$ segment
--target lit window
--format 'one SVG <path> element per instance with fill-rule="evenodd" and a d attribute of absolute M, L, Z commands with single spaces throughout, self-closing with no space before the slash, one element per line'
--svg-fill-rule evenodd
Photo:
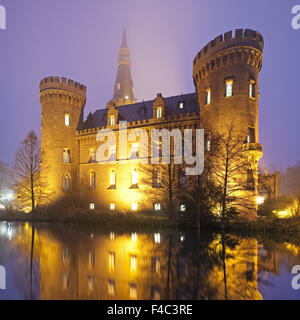
<path fill-rule="evenodd" d="M 115 253 L 113 252 L 109 252 L 108 260 L 109 266 L 109 270 L 110 272 L 114 272 L 115 268 Z"/>
<path fill-rule="evenodd" d="M 89 207 L 90 209 L 91 210 L 95 210 L 95 204 L 94 203 L 90 203 Z"/>
<path fill-rule="evenodd" d="M 96 180 L 95 172 L 91 172 L 90 175 L 90 190 L 95 190 Z"/>
<path fill-rule="evenodd" d="M 115 125 L 115 119 L 114 115 L 111 115 L 109 118 L 109 125 L 111 126 Z"/>
<path fill-rule="evenodd" d="M 130 268 L 131 272 L 136 272 L 137 270 L 137 256 L 133 255 L 131 256 L 130 257 Z"/>
<path fill-rule="evenodd" d="M 71 180 L 69 175 L 67 174 L 66 173 L 63 177 L 63 192 L 69 192 L 71 188 Z"/>
<path fill-rule="evenodd" d="M 137 233 L 132 233 L 131 236 L 131 240 L 135 242 L 137 241 Z"/>
<path fill-rule="evenodd" d="M 184 107 L 184 102 L 180 102 L 179 105 L 179 109 L 183 109 Z"/>
<path fill-rule="evenodd" d="M 256 90 L 255 86 L 255 82 L 254 80 L 250 80 L 249 87 L 249 97 L 251 98 L 255 98 L 255 88 Z"/>
<path fill-rule="evenodd" d="M 93 268 L 95 264 L 95 253 L 94 249 L 93 249 L 89 251 L 89 264 L 90 268 Z"/>
<path fill-rule="evenodd" d="M 208 153 L 211 149 L 211 139 L 210 134 L 206 136 L 206 150 Z"/>
<path fill-rule="evenodd" d="M 89 291 L 93 291 L 94 290 L 95 284 L 94 277 L 91 275 L 89 275 L 88 278 L 88 289 Z"/>
<path fill-rule="evenodd" d="M 233 80 L 231 79 L 232 80 L 227 80 L 226 83 L 225 97 L 228 97 L 233 96 Z"/>
<path fill-rule="evenodd" d="M 211 103 L 211 89 L 207 89 L 205 93 L 205 105 L 207 105 Z"/>
<path fill-rule="evenodd" d="M 180 210 L 181 212 L 185 212 L 186 210 L 186 205 L 182 204 L 181 206 L 180 204 Z"/>
<path fill-rule="evenodd" d="M 118 81 L 117 85 L 117 89 L 120 90 L 120 83 Z"/>
<path fill-rule="evenodd" d="M 66 163 L 71 163 L 70 150 L 71 149 L 65 148 L 63 150 L 63 162 Z"/>
<path fill-rule="evenodd" d="M 139 156 L 139 143 L 133 143 L 131 149 L 131 158 L 138 158 Z"/>
<path fill-rule="evenodd" d="M 138 209 L 138 204 L 135 202 L 131 204 L 131 207 L 132 211 L 137 211 Z"/>
<path fill-rule="evenodd" d="M 114 296 L 115 294 L 115 281 L 113 280 L 108 280 L 108 293 L 109 295 Z"/>
<path fill-rule="evenodd" d="M 160 258 L 158 257 L 153 257 L 152 260 L 152 272 L 159 274 L 160 272 Z"/>
<path fill-rule="evenodd" d="M 70 126 L 70 115 L 69 114 L 65 114 L 65 126 Z"/>
<path fill-rule="evenodd" d="M 96 149 L 95 148 L 91 148 L 90 151 L 90 158 L 89 162 L 95 162 L 96 160 Z"/>
<path fill-rule="evenodd" d="M 113 240 L 115 239 L 115 233 L 114 232 L 110 232 L 110 239 Z"/>
<path fill-rule="evenodd" d="M 161 204 L 159 203 L 155 203 L 154 206 L 154 210 L 156 211 L 160 211 L 161 209 Z"/>
<path fill-rule="evenodd" d="M 129 96 L 125 96 L 125 99 L 128 100 L 129 98 Z"/>
<path fill-rule="evenodd" d="M 131 188 L 138 188 L 138 173 L 136 169 L 135 168 L 132 172 L 132 177 L 131 181 L 132 179 L 131 184 Z"/>
<path fill-rule="evenodd" d="M 137 299 L 137 285 L 135 283 L 131 283 L 130 286 L 130 298 L 133 299 Z"/>
<path fill-rule="evenodd" d="M 112 170 L 110 174 L 110 188 L 115 188 L 116 186 L 116 175 L 115 170 Z"/>
<path fill-rule="evenodd" d="M 162 107 L 158 107 L 155 109 L 156 117 L 157 119 L 162 118 Z"/>
<path fill-rule="evenodd" d="M 155 233 L 154 236 L 154 242 L 156 243 L 160 243 L 160 233 Z"/>
<path fill-rule="evenodd" d="M 115 203 L 110 203 L 110 210 L 114 211 L 116 208 L 116 207 Z"/>

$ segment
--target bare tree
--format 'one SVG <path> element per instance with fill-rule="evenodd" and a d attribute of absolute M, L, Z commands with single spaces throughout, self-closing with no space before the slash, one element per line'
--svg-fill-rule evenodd
<path fill-rule="evenodd" d="M 21 142 L 21 145 L 16 154 L 15 161 L 15 169 L 16 181 L 15 188 L 17 197 L 22 208 L 26 208 L 31 207 L 31 211 L 34 212 L 38 203 L 41 198 L 43 194 L 43 187 L 41 181 L 40 172 L 41 152 L 40 147 L 40 143 L 34 131 L 30 131 L 24 141 Z"/>
<path fill-rule="evenodd" d="M 0 205 L 6 209 L 9 209 L 12 205 L 13 197 L 12 190 L 13 178 L 12 173 L 8 165 L 7 164 L 0 161 Z"/>

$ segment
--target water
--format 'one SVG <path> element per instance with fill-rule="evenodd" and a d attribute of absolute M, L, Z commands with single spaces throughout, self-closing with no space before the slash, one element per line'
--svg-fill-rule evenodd
<path fill-rule="evenodd" d="M 295 275 L 291 274 L 292 267 L 300 263 L 300 247 L 288 242 L 280 243 L 265 239 L 259 241 L 254 238 L 243 238 L 227 234 L 223 235 L 210 233 L 193 234 L 186 232 L 153 232 L 149 233 L 133 232 L 122 232 L 114 230 L 105 230 L 94 227 L 87 227 L 58 224 L 36 224 L 33 229 L 30 223 L 14 223 L 0 222 L 0 289 L 0 299 L 132 299 L 259 299 L 300 299 L 300 290 L 294 290 L 291 285 L 292 279 Z"/>

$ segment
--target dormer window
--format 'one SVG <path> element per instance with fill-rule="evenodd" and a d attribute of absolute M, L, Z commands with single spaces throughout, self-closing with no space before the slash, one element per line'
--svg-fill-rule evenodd
<path fill-rule="evenodd" d="M 70 124 L 70 114 L 65 113 L 65 126 L 68 126 L 69 128 Z"/>
<path fill-rule="evenodd" d="M 109 124 L 110 126 L 114 126 L 115 124 L 115 117 L 116 116 L 113 115 L 109 116 Z"/>
<path fill-rule="evenodd" d="M 162 118 L 162 107 L 159 107 L 155 108 L 155 117 L 158 119 Z"/>
<path fill-rule="evenodd" d="M 233 79 L 227 79 L 229 80 L 225 80 L 225 97 L 229 97 L 233 96 Z"/>
<path fill-rule="evenodd" d="M 184 102 L 180 102 L 179 105 L 179 109 L 184 109 Z"/>
<path fill-rule="evenodd" d="M 211 90 L 209 87 L 205 92 L 205 105 L 209 105 L 211 102 Z"/>

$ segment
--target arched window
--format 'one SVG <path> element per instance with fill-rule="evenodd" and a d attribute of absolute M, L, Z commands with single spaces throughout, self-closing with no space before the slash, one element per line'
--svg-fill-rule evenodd
<path fill-rule="evenodd" d="M 95 190 L 96 182 L 96 177 L 95 172 L 90 172 L 90 190 Z"/>
<path fill-rule="evenodd" d="M 71 188 L 71 181 L 70 177 L 68 173 L 66 173 L 63 177 L 63 192 L 69 192 Z"/>

